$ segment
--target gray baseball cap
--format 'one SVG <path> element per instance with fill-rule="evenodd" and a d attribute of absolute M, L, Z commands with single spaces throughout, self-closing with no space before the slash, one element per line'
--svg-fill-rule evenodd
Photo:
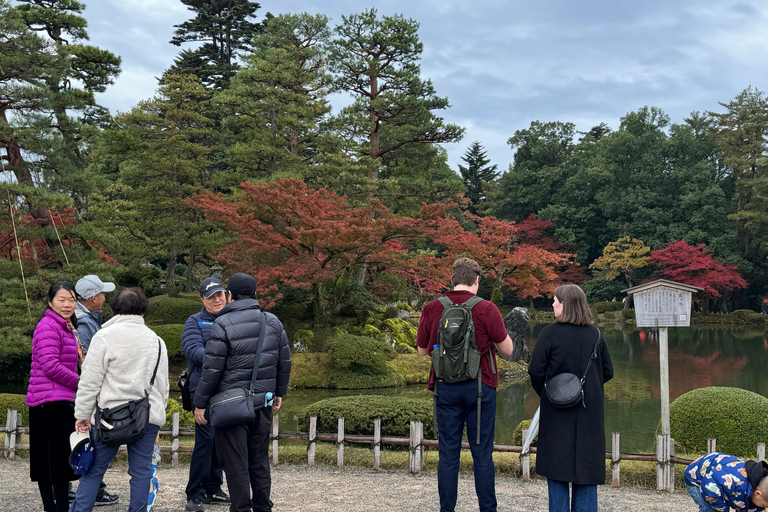
<path fill-rule="evenodd" d="M 87 275 L 77 281 L 75 287 L 76 293 L 81 297 L 86 300 L 102 292 L 111 292 L 115 290 L 115 284 L 111 282 L 103 282 L 95 275 Z"/>

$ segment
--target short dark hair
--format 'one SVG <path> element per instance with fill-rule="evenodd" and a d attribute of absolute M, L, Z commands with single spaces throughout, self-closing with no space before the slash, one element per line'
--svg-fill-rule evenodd
<path fill-rule="evenodd" d="M 459 258 L 454 262 L 452 272 L 452 282 L 453 286 L 462 285 L 472 286 L 478 277 L 482 275 L 482 268 L 477 262 L 469 258 Z"/>
<path fill-rule="evenodd" d="M 581 287 L 575 284 L 566 284 L 558 287 L 554 290 L 554 295 L 563 306 L 562 314 L 556 318 L 557 322 L 578 325 L 593 325 L 593 317 L 585 294 Z"/>
<path fill-rule="evenodd" d="M 137 287 L 122 288 L 110 302 L 110 306 L 115 315 L 139 315 L 143 316 L 148 310 L 148 301 L 142 289 Z"/>

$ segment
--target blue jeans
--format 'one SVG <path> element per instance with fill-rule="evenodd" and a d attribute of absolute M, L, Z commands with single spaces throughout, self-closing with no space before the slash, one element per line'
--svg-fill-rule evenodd
<path fill-rule="evenodd" d="M 128 512 L 146 512 L 150 488 L 151 472 L 150 466 L 156 437 L 160 427 L 150 423 L 144 436 L 134 443 L 127 445 L 130 481 L 130 500 Z M 108 467 L 118 452 L 118 446 L 109 446 L 97 441 L 94 445 L 95 449 L 95 455 L 93 464 L 86 474 L 81 476 L 74 501 L 68 512 L 89 512 L 93 509 L 100 484 Z M 91 433 L 95 437 L 94 428 Z"/>
<path fill-rule="evenodd" d="M 210 424 L 203 425 L 195 424 L 195 442 L 190 464 L 189 480 L 186 489 L 187 500 L 198 499 L 202 500 L 206 494 L 210 496 L 222 491 L 221 486 L 223 482 L 222 470 L 220 466 L 214 450 L 214 431 Z M 208 410 L 205 415 L 208 419 Z"/>
<path fill-rule="evenodd" d="M 485 384 L 481 385 L 483 390 L 481 411 L 480 444 L 476 444 L 477 436 L 477 408 L 478 384 L 476 380 L 457 383 L 436 382 L 436 418 L 438 429 L 439 448 L 438 477 L 438 490 L 442 512 L 454 512 L 457 500 L 457 491 L 462 437 L 465 425 L 474 464 L 474 477 L 480 512 L 494 512 L 498 509 L 495 491 L 495 469 L 492 456 L 495 431 L 496 401 L 496 389 Z"/>
<path fill-rule="evenodd" d="M 686 482 L 686 489 L 695 502 L 699 508 L 698 510 L 701 512 L 714 512 L 714 509 L 707 503 L 702 494 L 699 486 L 690 484 Z"/>
<path fill-rule="evenodd" d="M 597 512 L 598 508 L 597 501 L 597 485 L 592 485 L 572 484 L 572 494 L 569 490 L 569 483 L 565 482 L 548 479 L 549 503 L 549 512 Z"/>

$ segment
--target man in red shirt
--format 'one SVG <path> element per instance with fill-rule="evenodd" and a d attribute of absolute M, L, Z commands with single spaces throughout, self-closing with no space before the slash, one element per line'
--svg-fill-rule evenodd
<path fill-rule="evenodd" d="M 503 319 L 498 309 L 492 302 L 484 300 L 472 307 L 472 316 L 476 334 L 476 344 L 481 356 L 482 392 L 480 444 L 477 443 L 477 413 L 478 386 L 476 380 L 453 383 L 435 381 L 434 371 L 430 373 L 428 387 L 436 392 L 436 419 L 439 435 L 438 487 L 442 512 L 455 512 L 461 444 L 465 423 L 474 465 L 475 486 L 481 512 L 494 512 L 498 509 L 495 493 L 495 470 L 492 457 L 495 428 L 497 375 L 496 369 L 495 350 L 509 356 L 513 350 L 513 343 L 506 330 Z M 460 258 L 454 262 L 452 276 L 453 290 L 444 295 L 454 303 L 463 303 L 476 295 L 482 270 L 478 263 L 468 258 Z M 429 356 L 437 342 L 439 322 L 444 308 L 438 299 L 424 306 L 419 324 L 416 343 L 420 355 Z"/>

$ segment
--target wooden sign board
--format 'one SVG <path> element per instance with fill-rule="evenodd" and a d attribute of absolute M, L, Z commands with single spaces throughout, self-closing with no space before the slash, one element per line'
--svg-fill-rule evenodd
<path fill-rule="evenodd" d="M 637 327 L 671 327 L 690 326 L 692 292 L 665 286 L 658 286 L 647 290 L 634 293 L 634 304 Z"/>

